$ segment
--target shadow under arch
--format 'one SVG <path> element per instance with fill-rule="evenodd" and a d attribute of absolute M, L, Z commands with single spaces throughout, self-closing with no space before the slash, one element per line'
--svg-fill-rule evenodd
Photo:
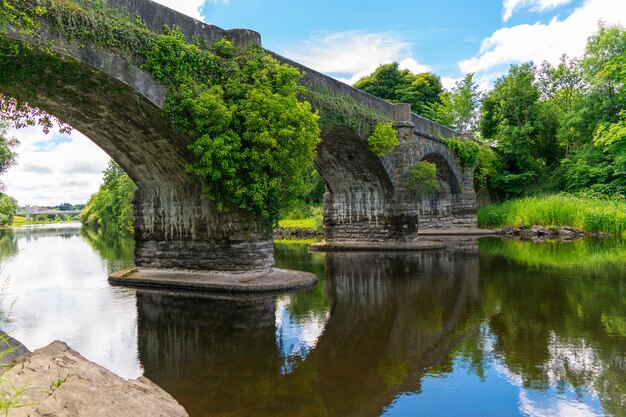
<path fill-rule="evenodd" d="M 321 134 L 322 140 L 317 149 L 317 154 L 314 164 L 318 172 L 323 179 L 327 187 L 327 191 L 334 194 L 340 194 L 355 191 L 369 191 L 383 194 L 393 191 L 393 185 L 383 165 L 378 157 L 368 149 L 367 142 L 349 128 L 342 126 L 335 126 L 329 129 L 324 129 Z"/>
<path fill-rule="evenodd" d="M 358 240 L 384 240 L 389 237 L 389 205 L 393 196 L 394 188 L 391 179 L 380 158 L 369 150 L 367 142 L 351 129 L 344 126 L 333 126 L 322 131 L 322 140 L 317 149 L 317 155 L 314 162 L 315 168 L 323 179 L 326 186 L 323 203 L 323 212 L 326 241 L 342 240 L 347 236 L 359 236 Z"/>
<path fill-rule="evenodd" d="M 440 153 L 433 153 L 435 152 L 424 155 L 419 162 L 423 162 L 421 161 L 432 163 L 437 167 L 437 179 L 440 185 L 440 190 L 438 194 L 450 195 L 451 194 L 457 194 L 461 192 L 461 188 L 460 181 L 453 169 L 449 160 Z"/>

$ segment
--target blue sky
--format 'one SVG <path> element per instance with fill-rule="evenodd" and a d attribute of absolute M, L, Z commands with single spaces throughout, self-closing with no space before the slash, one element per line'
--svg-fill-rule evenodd
<path fill-rule="evenodd" d="M 396 61 L 413 72 L 432 71 L 440 76 L 445 87 L 450 88 L 467 73 L 473 72 L 481 89 L 488 90 L 497 78 L 505 74 L 510 65 L 531 60 L 538 64 L 545 60 L 555 63 L 564 52 L 571 56 L 580 56 L 583 52 L 587 37 L 595 31 L 600 20 L 610 24 L 618 23 L 626 26 L 626 0 L 481 0 L 475 1 L 449 0 L 341 1 L 319 0 L 312 2 L 281 0 L 156 0 L 160 3 L 191 16 L 226 29 L 245 28 L 259 31 L 265 47 L 350 84 L 373 71 L 380 64 Z M 65 201 L 74 203 L 85 202 L 97 189 L 109 157 L 81 134 L 75 131 L 71 136 L 45 135 L 35 128 L 12 132 L 21 142 L 18 162 L 2 179 L 7 186 L 7 193 L 17 198 L 20 204 L 58 204 Z"/>

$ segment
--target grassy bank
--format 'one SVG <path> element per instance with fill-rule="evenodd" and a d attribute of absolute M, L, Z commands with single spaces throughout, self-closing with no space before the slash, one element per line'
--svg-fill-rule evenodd
<path fill-rule="evenodd" d="M 321 237 L 323 233 L 323 222 L 321 214 L 316 212 L 310 217 L 298 219 L 284 219 L 279 221 L 277 228 L 274 229 L 274 236 L 276 241 L 288 240 L 305 240 L 313 242 L 318 241 Z"/>
<path fill-rule="evenodd" d="M 26 221 L 26 218 L 22 216 L 14 216 L 11 226 L 34 225 L 47 224 L 66 223 L 71 222 L 78 222 L 81 221 L 77 219 L 57 220 L 35 221 Z"/>
<path fill-rule="evenodd" d="M 587 232 L 602 232 L 619 235 L 626 234 L 626 199 L 607 199 L 592 197 L 584 197 L 567 194 L 559 194 L 550 196 L 534 197 L 528 197 L 507 201 L 503 203 L 484 206 L 478 210 L 478 226 L 482 228 L 500 228 L 506 226 L 519 227 L 525 225 L 540 225 L 546 227 L 571 226 Z"/>

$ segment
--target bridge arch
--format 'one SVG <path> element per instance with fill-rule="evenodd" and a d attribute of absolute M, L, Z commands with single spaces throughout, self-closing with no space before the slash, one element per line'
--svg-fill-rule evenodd
<path fill-rule="evenodd" d="M 185 168 L 192 156 L 187 149 L 190 139 L 177 132 L 162 112 L 166 89 L 140 68 L 135 58 L 91 45 L 84 45 L 54 37 L 48 29 L 40 31 L 50 37 L 43 41 L 23 38 L 18 32 L 1 35 L 27 45 L 15 56 L 0 65 L 0 94 L 25 102 L 65 121 L 89 138 L 117 162 L 138 186 L 134 203 L 135 219 L 136 265 L 141 268 L 167 268 L 224 271 L 269 271 L 274 265 L 271 232 L 263 220 L 234 208 L 226 213 L 220 212 L 206 196 L 201 181 L 192 182 Z"/>
<path fill-rule="evenodd" d="M 324 196 L 323 211 L 326 240 L 341 240 L 351 236 L 357 240 L 383 240 L 392 236 L 394 231 L 389 229 L 389 205 L 393 197 L 394 187 L 391 179 L 380 158 L 369 150 L 367 142 L 351 129 L 343 126 L 333 126 L 322 131 L 322 140 L 318 147 L 314 165 L 326 184 L 326 192 Z"/>
<path fill-rule="evenodd" d="M 453 166 L 449 161 L 449 155 L 441 154 L 442 153 L 433 152 L 423 156 L 420 160 L 421 161 L 432 163 L 437 167 L 437 179 L 440 185 L 440 190 L 438 194 L 450 195 L 451 194 L 457 194 L 461 192 L 460 180 L 454 170 Z"/>

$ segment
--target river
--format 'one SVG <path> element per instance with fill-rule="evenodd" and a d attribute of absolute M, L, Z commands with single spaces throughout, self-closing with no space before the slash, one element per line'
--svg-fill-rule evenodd
<path fill-rule="evenodd" d="M 175 397 L 194 416 L 624 416 L 626 408 L 626 242 L 612 239 L 537 243 L 488 238 L 458 243 L 455 248 L 430 252 L 321 254 L 309 252 L 304 244 L 276 244 L 276 266 L 310 271 L 318 275 L 321 283 L 312 290 L 284 295 L 240 297 L 132 289 L 108 286 L 107 274 L 132 266 L 133 239 L 102 235 L 73 224 L 12 228 L 0 232 L 1 283 L 0 326 L 32 350 L 60 338 L 89 359 L 127 378 L 147 376 Z"/>

